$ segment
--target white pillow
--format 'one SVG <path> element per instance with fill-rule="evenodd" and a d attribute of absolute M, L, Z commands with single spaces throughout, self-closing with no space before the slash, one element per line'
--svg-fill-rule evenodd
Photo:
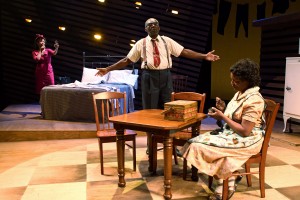
<path fill-rule="evenodd" d="M 96 69 L 88 68 L 84 67 L 83 70 L 83 72 L 81 82 L 90 83 L 95 83 L 106 82 L 107 80 L 108 75 L 107 74 L 103 76 L 95 76 L 95 74 L 99 71 Z"/>
<path fill-rule="evenodd" d="M 109 73 L 107 83 L 124 83 L 128 84 L 132 86 L 134 86 L 138 78 L 138 75 L 132 74 L 132 70 L 114 70 L 110 72 Z"/>
<path fill-rule="evenodd" d="M 128 74 L 130 75 L 126 78 L 125 83 L 131 85 L 133 88 L 135 86 L 139 75 L 132 74 Z"/>

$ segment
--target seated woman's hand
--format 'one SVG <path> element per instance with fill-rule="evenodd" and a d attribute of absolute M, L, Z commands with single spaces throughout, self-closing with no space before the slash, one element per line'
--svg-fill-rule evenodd
<path fill-rule="evenodd" d="M 211 107 L 209 110 L 208 115 L 213 118 L 217 120 L 222 120 L 223 116 L 223 112 L 218 109 L 214 107 Z"/>
<path fill-rule="evenodd" d="M 108 73 L 108 72 L 107 68 L 97 68 L 98 72 L 94 75 L 97 76 L 103 76 Z"/>
<path fill-rule="evenodd" d="M 222 98 L 216 97 L 216 108 L 217 108 L 223 112 L 224 112 L 226 106 L 225 102 L 221 99 Z"/>

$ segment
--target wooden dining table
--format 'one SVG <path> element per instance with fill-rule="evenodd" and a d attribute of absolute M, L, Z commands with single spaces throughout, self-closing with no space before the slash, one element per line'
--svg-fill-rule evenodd
<path fill-rule="evenodd" d="M 197 113 L 197 116 L 193 119 L 186 121 L 173 121 L 165 120 L 162 111 L 164 110 L 156 109 L 146 109 L 108 118 L 110 119 L 108 120 L 113 123 L 117 136 L 117 147 L 118 169 L 118 175 L 119 179 L 118 186 L 121 187 L 126 187 L 125 176 L 125 171 L 124 166 L 125 158 L 125 151 L 124 130 L 127 129 L 146 132 L 149 133 L 163 135 L 164 163 L 164 185 L 165 191 L 163 195 L 165 199 L 171 199 L 172 197 L 171 187 L 172 175 L 172 161 L 173 135 L 177 132 L 187 128 L 192 128 L 192 135 L 198 135 L 199 131 L 199 126 L 202 120 L 206 118 L 206 114 L 202 113 Z M 153 159 L 152 138 L 148 135 L 149 153 L 148 152 L 149 160 L 149 166 L 148 171 L 153 173 Z"/>

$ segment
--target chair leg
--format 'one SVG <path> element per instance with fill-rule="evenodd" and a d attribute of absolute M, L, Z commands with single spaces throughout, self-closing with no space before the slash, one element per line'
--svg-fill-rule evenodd
<path fill-rule="evenodd" d="M 261 198 L 265 198 L 265 166 L 261 166 L 261 163 L 260 165 L 259 174 L 260 190 L 261 194 Z"/>
<path fill-rule="evenodd" d="M 251 174 L 249 174 L 246 175 L 248 187 L 251 187 L 252 185 Z M 248 173 L 250 172 L 250 164 L 246 162 L 245 165 L 245 171 Z"/>
<path fill-rule="evenodd" d="M 184 157 L 183 162 L 183 180 L 186 180 L 187 174 L 187 161 Z"/>
<path fill-rule="evenodd" d="M 192 165 L 191 172 L 192 170 L 192 176 L 191 177 L 192 181 L 198 182 L 199 179 L 198 174 L 198 169 Z"/>
<path fill-rule="evenodd" d="M 98 137 L 99 149 L 100 161 L 100 165 L 101 175 L 104 175 L 104 171 L 103 160 L 103 144 L 99 138 Z"/>
<path fill-rule="evenodd" d="M 198 182 L 197 181 L 199 180 L 198 173 L 198 169 L 192 165 L 191 172 L 192 170 L 192 175 L 191 177 L 192 181 Z M 187 161 L 185 157 L 183 160 L 183 180 L 186 180 L 187 174 Z"/>
<path fill-rule="evenodd" d="M 178 160 L 177 156 L 176 147 L 177 146 L 173 145 L 173 153 L 175 164 L 178 165 Z"/>
<path fill-rule="evenodd" d="M 213 177 L 214 176 L 209 176 L 208 179 L 208 183 L 209 189 L 212 189 Z"/>
<path fill-rule="evenodd" d="M 228 188 L 229 190 L 228 182 L 228 178 L 224 180 L 223 181 L 223 187 L 222 196 L 222 200 L 227 200 L 228 196 Z"/>
<path fill-rule="evenodd" d="M 136 171 L 136 138 L 135 136 L 132 142 L 133 143 L 132 147 L 133 145 L 133 171 Z"/>

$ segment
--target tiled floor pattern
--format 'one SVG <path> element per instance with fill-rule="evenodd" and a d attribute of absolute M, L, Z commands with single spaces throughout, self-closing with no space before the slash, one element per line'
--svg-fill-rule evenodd
<path fill-rule="evenodd" d="M 119 188 L 117 185 L 118 180 L 115 144 L 105 144 L 105 165 L 105 175 L 100 175 L 100 170 L 97 139 L 79 139 L 65 140 L 10 142 L 0 143 L 0 200 L 91 200 L 122 199 L 126 200 L 139 199 L 145 200 L 156 199 L 163 199 L 162 194 L 164 193 L 163 182 L 163 168 L 162 151 L 158 153 L 159 161 L 157 175 L 153 176 L 147 172 L 148 166 L 146 151 L 146 136 L 137 136 L 137 172 L 132 171 L 132 151 L 126 147 L 126 188 Z M 266 172 L 266 199 L 274 200 L 299 199 L 300 195 L 300 147 L 288 145 L 272 139 L 268 152 Z M 182 180 L 182 162 L 178 165 L 173 165 L 173 174 L 172 187 L 173 199 L 206 199 L 208 194 L 212 192 L 207 187 L 207 176 L 199 173 L 199 182 L 187 181 Z M 257 177 L 253 176 L 253 187 L 247 187 L 245 177 L 238 186 L 237 190 L 232 199 L 260 199 L 260 195 Z"/>
<path fill-rule="evenodd" d="M 137 172 L 132 171 L 132 149 L 126 149 L 126 188 L 118 188 L 117 161 L 115 144 L 104 144 L 105 154 L 104 159 L 105 175 L 100 175 L 100 170 L 97 139 L 42 140 L 38 141 L 6 142 L 0 142 L 0 200 L 104 200 L 108 199 L 141 200 L 161 199 L 164 192 L 163 183 L 163 167 L 162 150 L 158 154 L 158 170 L 155 176 L 148 173 L 148 164 L 146 152 L 146 136 L 142 133 L 137 138 Z M 299 131 L 294 128 L 295 135 L 282 133 L 282 121 L 275 124 L 267 159 L 266 176 L 266 199 L 274 200 L 289 199 L 295 200 L 300 198 L 300 140 Z M 73 130 L 94 131 L 96 126 L 92 123 L 82 123 L 45 120 L 40 119 L 40 105 L 12 105 L 0 113 L 0 131 L 49 131 Z M 173 199 L 206 199 L 210 191 L 207 187 L 207 176 L 199 173 L 200 178 L 198 182 L 182 180 L 182 162 L 178 165 L 173 165 L 172 189 Z M 261 199 L 259 189 L 257 176 L 253 176 L 253 187 L 247 187 L 245 177 L 240 183 L 232 199 Z M 201 130 L 210 130 L 215 128 L 215 122 L 211 122 L 208 117 L 202 124 Z"/>

